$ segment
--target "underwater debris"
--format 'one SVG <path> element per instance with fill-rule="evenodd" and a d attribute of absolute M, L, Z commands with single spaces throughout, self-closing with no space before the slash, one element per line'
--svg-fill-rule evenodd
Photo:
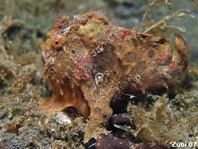
<path fill-rule="evenodd" d="M 84 142 L 88 142 L 92 137 L 96 138 L 101 134 L 106 134 L 109 132 L 104 128 L 112 114 L 112 110 L 110 106 L 111 99 L 118 97 L 126 89 L 130 89 L 133 94 L 143 93 L 143 94 L 163 88 L 166 88 L 174 83 L 178 82 L 178 78 L 186 69 L 188 62 L 188 53 L 185 41 L 180 34 L 175 34 L 175 47 L 172 55 L 169 42 L 163 37 L 155 37 L 152 35 L 142 33 L 136 30 L 126 29 L 115 25 L 109 22 L 104 13 L 92 11 L 90 12 L 76 16 L 72 19 L 65 17 L 60 18 L 55 24 L 54 29 L 47 34 L 48 38 L 41 46 L 44 66 L 44 76 L 50 83 L 53 90 L 53 95 L 49 99 L 41 101 L 41 107 L 49 114 L 59 111 L 71 106 L 76 108 L 84 117 L 89 118 L 85 132 Z"/>
<path fill-rule="evenodd" d="M 177 26 L 169 25 L 168 26 L 168 21 L 172 20 L 176 18 L 191 17 L 195 17 L 190 15 L 189 15 L 184 12 L 188 12 L 189 14 L 190 10 L 185 9 L 181 9 L 179 10 L 178 10 L 172 14 L 165 17 L 154 24 L 150 27 L 145 30 L 144 33 L 148 33 L 155 29 L 160 28 L 158 27 L 163 28 L 173 28 L 178 30 L 182 32 L 184 32 L 186 31 L 182 28 Z"/>
<path fill-rule="evenodd" d="M 170 9 L 171 9 L 173 5 L 172 6 L 172 2 L 171 4 L 172 0 L 155 0 L 151 1 L 148 5 L 146 10 L 144 14 L 141 23 L 142 21 L 142 25 L 143 27 L 146 22 L 146 18 L 151 11 L 153 9 L 154 9 L 155 6 L 158 6 L 162 4 L 167 4 L 169 8 Z M 187 0 L 192 3 L 197 10 L 197 2 L 196 4 L 195 0 Z M 183 11 L 185 12 L 186 10 L 186 12 L 190 10 L 185 9 L 181 9 L 175 12 Z M 177 18 L 182 16 L 177 16 L 171 15 L 176 18 Z M 173 13 L 176 14 L 178 13 Z M 186 16 L 188 16 L 187 14 Z"/>
<path fill-rule="evenodd" d="M 146 10 L 144 14 L 141 23 L 142 21 L 142 27 L 143 25 L 144 23 L 145 25 L 146 18 L 154 6 L 161 4 L 167 4 L 169 7 L 170 9 L 172 6 L 173 5 L 169 2 L 172 0 L 154 0 L 150 3 L 148 4 L 150 5 L 148 5 Z"/>

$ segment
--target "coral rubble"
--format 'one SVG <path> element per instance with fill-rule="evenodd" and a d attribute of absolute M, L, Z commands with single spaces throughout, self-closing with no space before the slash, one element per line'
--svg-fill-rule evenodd
<path fill-rule="evenodd" d="M 28 65 L 22 66 L 14 61 L 14 60 L 13 56 L 8 55 L 6 51 L 3 46 L 1 47 L 0 48 L 0 76 L 2 80 L 3 80 L 9 84 L 10 86 L 11 91 L 17 93 L 21 92 L 26 86 L 27 84 L 32 78 L 35 73 L 35 66 L 30 64 Z"/>

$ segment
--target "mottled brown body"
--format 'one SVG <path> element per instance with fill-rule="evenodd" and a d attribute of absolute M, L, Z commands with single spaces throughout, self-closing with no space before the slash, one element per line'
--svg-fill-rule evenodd
<path fill-rule="evenodd" d="M 120 94 L 124 89 L 129 88 L 134 93 L 140 92 L 145 93 L 166 87 L 176 81 L 182 72 L 183 73 L 187 66 L 188 54 L 185 42 L 181 35 L 175 33 L 175 48 L 173 52 L 171 51 L 169 42 L 163 37 L 155 37 L 152 35 L 143 34 L 137 31 L 122 28 L 110 23 L 106 17 L 100 12 L 90 12 L 82 15 L 76 16 L 71 20 L 69 18 L 65 17 L 60 18 L 55 24 L 53 30 L 48 33 L 48 38 L 46 42 L 41 45 L 44 65 L 44 75 L 51 84 L 53 91 L 52 97 L 42 103 L 41 106 L 50 113 L 62 110 L 67 107 L 74 106 L 84 117 L 89 118 L 86 128 L 84 142 L 87 142 L 90 138 L 95 137 L 102 133 L 107 133 L 104 127 L 112 114 L 112 110 L 110 107 L 110 103 L 112 99 Z"/>

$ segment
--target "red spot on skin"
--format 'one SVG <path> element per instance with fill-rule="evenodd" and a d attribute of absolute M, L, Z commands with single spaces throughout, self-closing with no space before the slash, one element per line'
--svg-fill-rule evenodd
<path fill-rule="evenodd" d="M 168 67 L 169 70 L 171 71 L 175 69 L 176 67 L 176 63 L 175 62 L 171 62 Z"/>
<path fill-rule="evenodd" d="M 76 61 L 79 63 L 89 63 L 90 62 L 88 57 L 84 58 L 81 58 Z"/>
<path fill-rule="evenodd" d="M 89 57 L 85 57 L 87 58 L 81 58 L 77 60 L 78 66 L 76 68 L 76 75 L 78 79 L 87 79 L 85 80 L 91 79 L 91 74 L 89 69 L 91 69 L 91 65 L 90 64 L 91 62 Z"/>
<path fill-rule="evenodd" d="M 166 57 L 170 55 L 170 52 L 166 51 L 159 59 L 157 59 L 156 63 L 159 65 Z"/>
<path fill-rule="evenodd" d="M 137 35 L 141 33 L 140 31 L 135 31 L 134 33 Z"/>
<path fill-rule="evenodd" d="M 124 36 L 129 35 L 131 34 L 131 30 L 127 29 L 123 29 L 125 30 L 122 30 L 122 32 Z"/>
<path fill-rule="evenodd" d="M 77 66 L 76 69 L 76 75 L 78 79 L 83 79 L 87 80 L 91 79 L 91 75 L 89 73 L 84 71 L 83 68 L 82 68 L 79 66 Z"/>
<path fill-rule="evenodd" d="M 129 35 L 133 34 L 135 36 L 141 34 L 141 32 L 139 31 L 133 31 L 129 29 L 124 29 L 120 31 L 122 32 L 120 33 L 122 33 L 120 37 L 117 39 L 120 41 L 124 40 L 127 35 Z"/>
<path fill-rule="evenodd" d="M 78 79 L 82 79 L 83 77 L 82 73 L 82 69 L 80 67 L 76 67 L 76 74 Z"/>
<path fill-rule="evenodd" d="M 60 28 L 61 27 L 59 23 L 55 23 L 54 26 L 54 28 Z"/>
<path fill-rule="evenodd" d="M 123 29 L 122 31 L 121 29 L 121 34 L 119 38 L 117 39 L 120 41 L 124 40 L 126 36 L 131 34 L 131 30 L 127 29 Z"/>
<path fill-rule="evenodd" d="M 119 41 L 123 41 L 125 37 L 126 36 L 122 36 L 118 38 Z"/>
<path fill-rule="evenodd" d="M 137 30 L 139 29 L 137 28 L 133 28 L 132 30 L 132 34 L 133 36 L 137 36 L 137 35 L 141 34 L 141 32 Z"/>
<path fill-rule="evenodd" d="M 106 32 L 107 33 L 111 31 L 112 30 L 112 26 L 108 26 L 110 27 L 107 27 Z"/>
<path fill-rule="evenodd" d="M 59 29 L 64 26 L 64 18 L 60 18 L 55 22 L 54 27 L 54 28 Z"/>

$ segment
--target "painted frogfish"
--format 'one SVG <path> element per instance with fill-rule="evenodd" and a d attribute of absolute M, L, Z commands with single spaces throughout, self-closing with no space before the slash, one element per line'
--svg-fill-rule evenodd
<path fill-rule="evenodd" d="M 120 95 L 126 90 L 130 90 L 131 94 L 141 93 L 145 94 L 162 88 L 166 88 L 178 81 L 178 77 L 185 71 L 188 61 L 188 53 L 185 41 L 180 34 L 175 34 L 175 41 L 173 51 L 170 47 L 170 42 L 163 37 L 156 37 L 151 34 L 144 34 L 134 29 L 126 29 L 118 26 L 110 22 L 102 12 L 93 11 L 80 15 L 76 15 L 72 18 L 65 16 L 60 17 L 55 23 L 52 31 L 48 32 L 46 42 L 41 45 L 42 53 L 42 57 L 44 65 L 43 70 L 44 76 L 49 82 L 52 88 L 53 92 L 52 96 L 41 103 L 41 107 L 48 113 L 52 113 L 63 110 L 68 107 L 75 107 L 81 115 L 88 119 L 85 132 L 84 142 L 88 142 L 91 137 L 97 138 L 102 133 L 106 134 L 109 132 L 104 128 L 113 112 L 110 106 L 111 101 Z"/>

